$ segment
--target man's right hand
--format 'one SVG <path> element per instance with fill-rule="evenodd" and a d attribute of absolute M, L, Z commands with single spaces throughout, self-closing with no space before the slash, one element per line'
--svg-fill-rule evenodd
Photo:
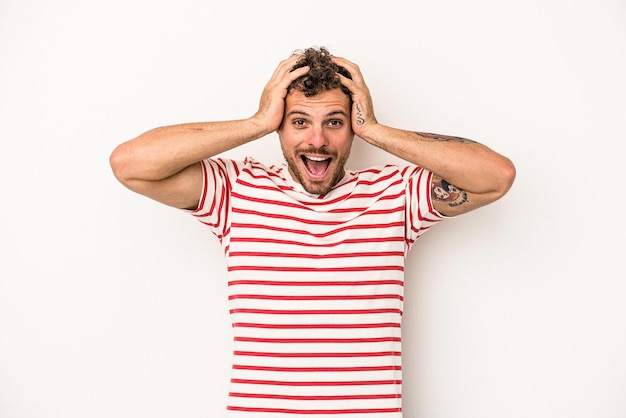
<path fill-rule="evenodd" d="M 269 132 L 275 132 L 280 126 L 284 116 L 285 99 L 287 95 L 289 85 L 296 79 L 307 73 L 310 68 L 305 66 L 292 71 L 293 67 L 302 56 L 302 54 L 294 54 L 286 59 L 281 61 L 263 90 L 258 110 L 254 117 L 261 126 L 265 126 Z"/>

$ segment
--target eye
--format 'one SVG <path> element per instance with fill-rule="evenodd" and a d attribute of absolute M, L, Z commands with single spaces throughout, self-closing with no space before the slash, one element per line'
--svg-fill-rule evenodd
<path fill-rule="evenodd" d="M 306 121 L 303 119 L 294 119 L 292 123 L 293 123 L 294 126 L 299 127 L 304 127 L 306 125 Z"/>
<path fill-rule="evenodd" d="M 343 121 L 338 119 L 333 119 L 328 122 L 328 126 L 335 127 L 339 127 L 343 126 Z"/>

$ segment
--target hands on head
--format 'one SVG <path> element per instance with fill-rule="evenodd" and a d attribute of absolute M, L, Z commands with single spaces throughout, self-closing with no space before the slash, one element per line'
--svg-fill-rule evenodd
<path fill-rule="evenodd" d="M 289 92 L 293 82 L 306 75 L 310 71 L 311 67 L 307 65 L 301 66 L 296 65 L 304 58 L 304 51 L 298 49 L 289 57 L 281 61 L 264 88 L 260 101 L 259 108 L 254 117 L 270 132 L 276 131 L 281 125 L 284 114 L 284 101 Z M 352 79 L 336 71 L 335 76 L 345 88 L 349 91 L 352 102 L 351 122 L 353 131 L 357 135 L 362 136 L 365 130 L 377 123 L 374 112 L 371 95 L 358 65 L 342 57 L 330 56 L 331 62 L 348 71 Z"/>
<path fill-rule="evenodd" d="M 261 121 L 261 124 L 266 127 L 268 132 L 274 132 L 280 127 L 284 114 L 284 102 L 288 92 L 290 84 L 299 77 L 305 75 L 309 70 L 308 66 L 303 67 L 293 70 L 294 65 L 296 64 L 301 55 L 295 54 L 281 61 L 264 88 L 262 93 L 258 110 L 254 117 Z"/>

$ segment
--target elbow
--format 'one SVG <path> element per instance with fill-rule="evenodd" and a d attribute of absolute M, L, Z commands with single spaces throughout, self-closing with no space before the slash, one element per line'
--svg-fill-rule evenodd
<path fill-rule="evenodd" d="M 124 144 L 120 144 L 112 152 L 109 157 L 109 164 L 115 178 L 123 184 L 127 184 L 130 177 L 128 170 L 130 166 L 128 162 L 128 152 L 126 152 Z"/>
<path fill-rule="evenodd" d="M 498 185 L 497 190 L 499 197 L 504 196 L 511 188 L 515 180 L 516 176 L 516 170 L 515 166 L 509 158 L 503 157 L 503 158 L 499 165 L 498 170 Z"/>

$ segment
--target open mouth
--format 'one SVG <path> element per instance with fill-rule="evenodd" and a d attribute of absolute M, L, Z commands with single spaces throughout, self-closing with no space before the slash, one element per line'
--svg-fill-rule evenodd
<path fill-rule="evenodd" d="M 306 169 L 309 174 L 312 178 L 323 178 L 327 172 L 329 167 L 332 160 L 332 157 L 317 156 L 313 156 L 301 155 L 301 158 Z"/>

